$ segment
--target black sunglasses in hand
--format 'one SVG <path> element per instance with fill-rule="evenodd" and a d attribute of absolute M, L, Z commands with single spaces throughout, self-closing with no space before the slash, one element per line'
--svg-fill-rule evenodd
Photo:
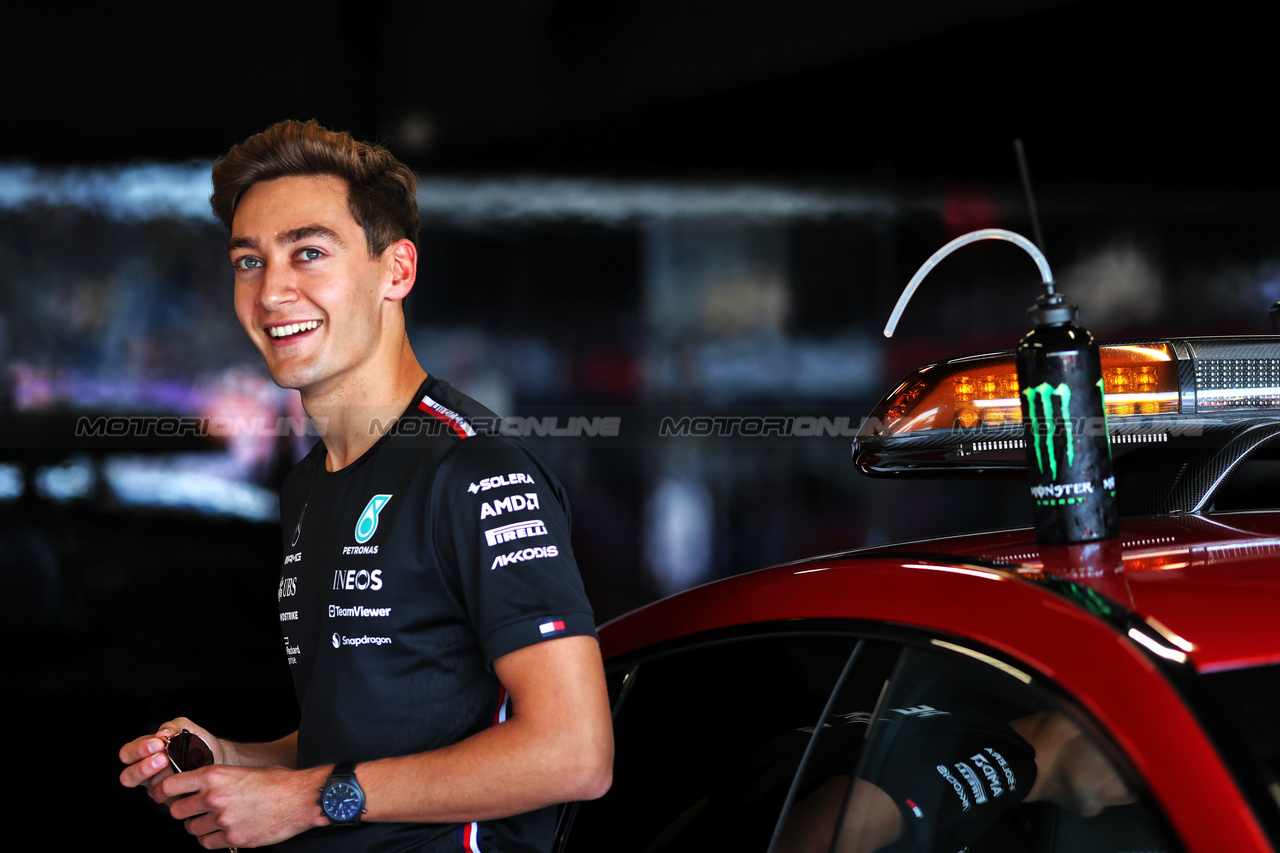
<path fill-rule="evenodd" d="M 166 743 L 165 751 L 175 772 L 182 772 L 196 769 L 213 763 L 213 754 L 211 748 L 197 735 L 183 728 L 179 734 L 171 736 L 160 736 Z"/>

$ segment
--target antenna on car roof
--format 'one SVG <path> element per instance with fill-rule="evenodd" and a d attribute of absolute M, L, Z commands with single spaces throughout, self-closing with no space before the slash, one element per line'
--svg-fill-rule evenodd
<path fill-rule="evenodd" d="M 1013 143 L 1019 167 L 1020 174 L 1027 202 L 1035 244 L 1042 252 L 1046 251 L 1046 245 L 1044 240 L 1033 192 L 1023 144 L 1021 138 L 1015 138 Z"/>

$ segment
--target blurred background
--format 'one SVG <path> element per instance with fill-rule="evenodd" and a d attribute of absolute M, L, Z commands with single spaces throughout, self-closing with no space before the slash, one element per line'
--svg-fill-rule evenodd
<path fill-rule="evenodd" d="M 302 7 L 183 6 L 182 24 L 108 6 L 72 13 L 36 10 L 6 38 L 0 169 L 0 574 L 5 607 L 2 699 L 18 710 L 18 767 L 37 766 L 38 820 L 70 837 L 127 836 L 146 849 L 195 846 L 138 794 L 115 786 L 117 746 L 180 712 L 225 736 L 262 740 L 292 729 L 297 714 L 274 612 L 280 553 L 275 487 L 313 440 L 295 394 L 274 388 L 234 318 L 224 233 L 207 211 L 209 164 L 228 147 L 280 118 L 310 118 L 384 143 L 419 173 L 423 225 L 419 282 L 407 305 L 410 334 L 422 364 L 516 423 L 562 478 L 573 501 L 575 551 L 600 621 L 695 583 L 821 552 L 1030 522 L 1019 483 L 869 481 L 852 469 L 849 448 L 861 420 L 906 371 L 934 359 L 1016 345 L 1039 281 L 1032 261 L 1010 245 L 978 244 L 950 257 L 922 286 L 891 341 L 880 330 L 914 270 L 948 239 L 984 226 L 1033 233 L 1012 142 L 1024 141 L 1050 265 L 1097 337 L 1269 333 L 1267 308 L 1280 297 L 1280 172 L 1273 154 L 1280 122 L 1272 34 L 1231 2 L 1182 18 L 1154 14 L 1148 3 L 1018 0 L 876 4 L 498 0 L 482 4 L 318 0 Z M 662 425 L 684 419 L 793 418 L 803 429 L 672 436 Z M 191 431 L 195 417 L 214 425 L 212 440 Z"/>

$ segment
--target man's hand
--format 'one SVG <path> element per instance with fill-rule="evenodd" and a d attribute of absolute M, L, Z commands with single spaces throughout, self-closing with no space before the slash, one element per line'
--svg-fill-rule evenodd
<path fill-rule="evenodd" d="M 326 822 L 316 802 L 327 775 L 327 767 L 298 772 L 281 767 L 239 767 L 224 765 L 210 765 L 187 773 L 171 774 L 154 785 L 174 818 L 183 821 L 185 828 L 204 848 L 255 847 L 277 843 Z"/>
<path fill-rule="evenodd" d="M 145 786 L 152 799 L 163 805 L 168 805 L 170 799 L 157 790 L 157 785 L 174 773 L 165 751 L 166 743 L 165 738 L 177 735 L 184 729 L 197 735 L 211 748 L 215 764 L 227 763 L 230 758 L 224 744 L 206 730 L 183 716 L 162 724 L 155 734 L 140 737 L 124 745 L 119 752 L 119 758 L 126 766 L 120 776 L 121 784 L 127 787 Z"/>

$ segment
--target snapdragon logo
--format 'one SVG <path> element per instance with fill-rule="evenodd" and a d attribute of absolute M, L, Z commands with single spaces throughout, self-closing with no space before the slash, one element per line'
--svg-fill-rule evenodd
<path fill-rule="evenodd" d="M 377 530 L 380 513 L 393 496 L 388 494 L 380 494 L 372 497 L 361 514 L 356 525 L 354 533 L 357 543 L 362 544 L 367 543 Z"/>
<path fill-rule="evenodd" d="M 343 646 L 386 645 L 392 642 L 391 638 L 374 636 L 348 637 L 335 632 L 331 635 L 331 641 L 333 648 L 338 649 Z"/>

